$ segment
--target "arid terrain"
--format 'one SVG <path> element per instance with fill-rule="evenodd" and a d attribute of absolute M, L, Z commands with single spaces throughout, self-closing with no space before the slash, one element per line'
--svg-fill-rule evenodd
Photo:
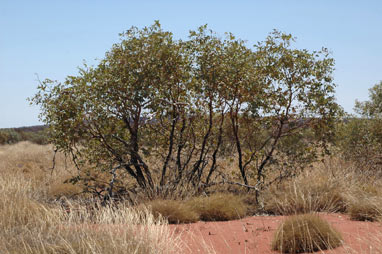
<path fill-rule="evenodd" d="M 170 226 L 181 235 L 181 239 L 186 242 L 187 248 L 183 253 L 225 253 L 229 254 L 240 253 L 280 253 L 271 249 L 271 243 L 276 229 L 285 218 L 282 216 L 254 216 L 238 220 L 223 222 L 198 222 L 193 224 L 176 226 Z M 320 216 L 325 219 L 344 236 L 344 245 L 333 250 L 321 251 L 316 253 L 330 253 L 334 254 L 353 253 L 382 253 L 382 224 L 379 222 L 363 222 L 350 220 L 349 216 L 341 214 L 331 214 L 321 213 Z"/>
<path fill-rule="evenodd" d="M 241 219 L 211 222 L 201 221 L 189 224 L 169 225 L 166 219 L 153 216 L 156 212 L 148 205 L 148 209 L 137 209 L 123 204 L 89 209 L 85 194 L 73 195 L 81 191 L 79 186 L 63 183 L 64 179 L 75 172 L 70 163 L 66 162 L 63 155 L 58 154 L 56 158 L 56 168 L 52 171 L 52 147 L 32 144 L 28 142 L 22 142 L 14 145 L 5 145 L 0 147 L 0 178 L 1 184 L 0 219 L 1 223 L 0 244 L 1 253 L 223 253 L 278 253 L 271 250 L 271 244 L 278 226 L 289 216 L 259 215 L 248 214 Z M 351 165 L 333 158 L 330 163 L 316 167 L 277 189 L 270 189 L 268 195 L 264 195 L 264 209 L 274 214 L 294 214 L 293 209 L 308 212 L 319 212 L 319 216 L 329 222 L 343 236 L 343 246 L 322 253 L 382 253 L 382 225 L 379 219 L 380 182 L 365 182 L 362 177 L 351 171 Z M 362 203 L 363 215 L 369 215 L 369 221 L 357 221 L 356 205 Z"/>

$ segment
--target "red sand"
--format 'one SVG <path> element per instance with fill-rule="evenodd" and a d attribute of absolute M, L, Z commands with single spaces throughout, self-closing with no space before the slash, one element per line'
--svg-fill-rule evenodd
<path fill-rule="evenodd" d="M 281 216 L 255 216 L 239 220 L 223 222 L 199 222 L 192 224 L 170 226 L 177 234 L 181 234 L 181 238 L 189 246 L 183 252 L 189 254 L 202 253 L 231 254 L 252 253 L 265 254 L 279 252 L 272 251 L 270 246 L 274 232 L 285 217 Z M 327 251 L 322 251 L 317 253 L 338 254 L 346 253 L 373 254 L 382 253 L 382 223 L 376 222 L 367 222 L 351 221 L 348 216 L 340 214 L 327 214 L 321 213 L 320 216 L 325 219 L 335 228 L 342 233 L 344 240 L 344 245 L 335 249 Z"/>

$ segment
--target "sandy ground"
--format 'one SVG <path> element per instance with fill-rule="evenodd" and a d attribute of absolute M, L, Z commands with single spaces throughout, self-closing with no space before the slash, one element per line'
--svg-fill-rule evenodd
<path fill-rule="evenodd" d="M 254 216 L 239 220 L 223 222 L 199 222 L 191 224 L 179 225 L 169 225 L 184 241 L 189 247 L 183 251 L 188 254 L 203 253 L 229 254 L 252 253 L 264 254 L 271 253 L 278 253 L 271 250 L 271 241 L 276 229 L 285 217 L 281 216 Z M 344 239 L 344 246 L 328 251 L 322 251 L 317 253 L 337 254 L 348 253 L 371 254 L 382 253 L 382 223 L 378 222 L 367 222 L 351 221 L 347 215 L 337 214 L 330 214 L 320 213 L 320 216 L 325 219 L 335 228 L 341 232 Z"/>

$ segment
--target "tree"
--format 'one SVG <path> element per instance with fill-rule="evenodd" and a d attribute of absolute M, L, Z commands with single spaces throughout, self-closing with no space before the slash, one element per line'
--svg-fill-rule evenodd
<path fill-rule="evenodd" d="M 340 130 L 339 145 L 345 158 L 354 162 L 359 170 L 364 173 L 373 175 L 382 173 L 382 156 L 381 152 L 382 148 L 382 82 L 380 82 L 369 89 L 369 100 L 362 102 L 356 100 L 354 110 L 358 115 L 354 116 L 350 116 L 347 122 L 340 126 Z"/>
<path fill-rule="evenodd" d="M 380 82 L 369 89 L 369 100 L 367 101 L 361 102 L 357 100 L 356 100 L 354 109 L 356 113 L 364 117 L 371 118 L 381 118 L 382 116 L 382 81 L 380 81 Z"/>
<path fill-rule="evenodd" d="M 326 50 L 311 53 L 306 50 L 291 49 L 293 38 L 289 35 L 275 31 L 263 42 L 259 43 L 252 49 L 248 48 L 245 42 L 237 39 L 230 33 L 223 40 L 205 26 L 190 32 L 189 41 L 174 40 L 171 33 L 162 30 L 158 22 L 140 30 L 134 27 L 121 35 L 122 41 L 114 45 L 96 67 L 86 66 L 80 69 L 78 76 L 70 76 L 62 83 L 47 79 L 40 83 L 38 93 L 32 98 L 32 102 L 42 107 L 41 119 L 49 126 L 52 141 L 58 149 L 70 155 L 80 171 L 86 173 L 75 179 L 88 183 L 97 180 L 90 172 L 106 172 L 109 184 L 92 188 L 102 195 L 111 196 L 115 193 L 128 193 L 136 185 L 150 197 L 158 194 L 167 195 L 183 184 L 196 189 L 207 188 L 224 161 L 231 160 L 237 161 L 237 170 L 244 186 L 258 189 L 265 184 L 266 169 L 284 168 L 281 178 L 290 174 L 298 162 L 301 169 L 312 160 L 317 144 L 324 144 L 332 134 L 334 120 L 338 111 L 334 96 L 334 86 L 331 75 L 334 63 Z M 310 139 L 301 137 L 308 129 L 313 133 Z M 290 151 L 291 143 L 300 145 L 296 152 Z M 133 178 L 135 183 L 127 180 Z"/>

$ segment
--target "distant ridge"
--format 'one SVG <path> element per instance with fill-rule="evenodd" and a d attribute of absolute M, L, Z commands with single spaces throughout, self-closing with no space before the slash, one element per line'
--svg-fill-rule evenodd
<path fill-rule="evenodd" d="M 34 125 L 32 126 L 26 126 L 11 128 L 0 128 L 0 130 L 13 130 L 23 132 L 35 132 L 44 130 L 48 127 L 45 125 Z"/>

